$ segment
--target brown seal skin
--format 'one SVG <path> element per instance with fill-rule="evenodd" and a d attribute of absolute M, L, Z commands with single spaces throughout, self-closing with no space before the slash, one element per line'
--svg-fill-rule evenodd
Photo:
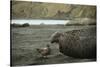
<path fill-rule="evenodd" d="M 65 55 L 76 58 L 85 58 L 92 59 L 92 58 L 96 59 L 96 28 L 90 28 L 86 29 L 74 30 L 62 33 L 60 32 L 56 32 L 52 34 L 51 39 L 51 43 L 58 43 L 59 45 L 59 51 Z"/>

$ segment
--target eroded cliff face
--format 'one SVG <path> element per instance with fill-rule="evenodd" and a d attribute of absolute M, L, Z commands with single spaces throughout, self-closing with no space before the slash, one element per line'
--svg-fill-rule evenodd
<path fill-rule="evenodd" d="M 81 18 L 94 18 L 95 20 L 96 16 L 96 6 L 83 5 L 79 5 L 65 4 L 51 3 L 47 3 L 35 2 L 21 1 L 11 1 L 12 6 L 11 11 L 12 9 L 12 18 L 15 19 L 66 19 Z"/>

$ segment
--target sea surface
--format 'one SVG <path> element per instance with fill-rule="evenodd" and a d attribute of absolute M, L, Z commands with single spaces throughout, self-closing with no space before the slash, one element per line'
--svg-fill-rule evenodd
<path fill-rule="evenodd" d="M 11 20 L 11 23 L 15 23 L 20 24 L 28 23 L 34 25 L 45 24 L 49 25 L 47 24 L 52 24 L 50 25 L 55 24 L 65 24 L 69 22 L 69 20 L 38 20 L 40 19 L 36 20 L 37 19 L 33 20 L 35 19 L 30 20 L 20 19 L 21 20 L 17 19 L 13 19 L 15 20 Z"/>

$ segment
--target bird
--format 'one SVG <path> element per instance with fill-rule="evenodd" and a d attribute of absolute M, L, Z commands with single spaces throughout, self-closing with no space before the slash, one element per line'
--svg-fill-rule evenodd
<path fill-rule="evenodd" d="M 51 49 L 49 44 L 47 44 L 46 47 L 42 48 L 37 48 L 35 49 L 39 52 L 37 53 L 41 53 L 40 54 L 43 58 L 47 58 L 47 56 L 51 54 Z"/>

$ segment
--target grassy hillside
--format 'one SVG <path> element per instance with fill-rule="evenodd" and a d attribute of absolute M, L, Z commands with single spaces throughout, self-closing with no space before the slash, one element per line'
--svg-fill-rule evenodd
<path fill-rule="evenodd" d="M 79 5 L 64 4 L 50 3 L 33 2 L 19 1 L 11 1 L 12 6 L 11 11 L 12 9 L 12 18 L 15 19 L 69 19 L 77 17 L 80 18 L 95 18 L 96 16 L 96 6 Z"/>

